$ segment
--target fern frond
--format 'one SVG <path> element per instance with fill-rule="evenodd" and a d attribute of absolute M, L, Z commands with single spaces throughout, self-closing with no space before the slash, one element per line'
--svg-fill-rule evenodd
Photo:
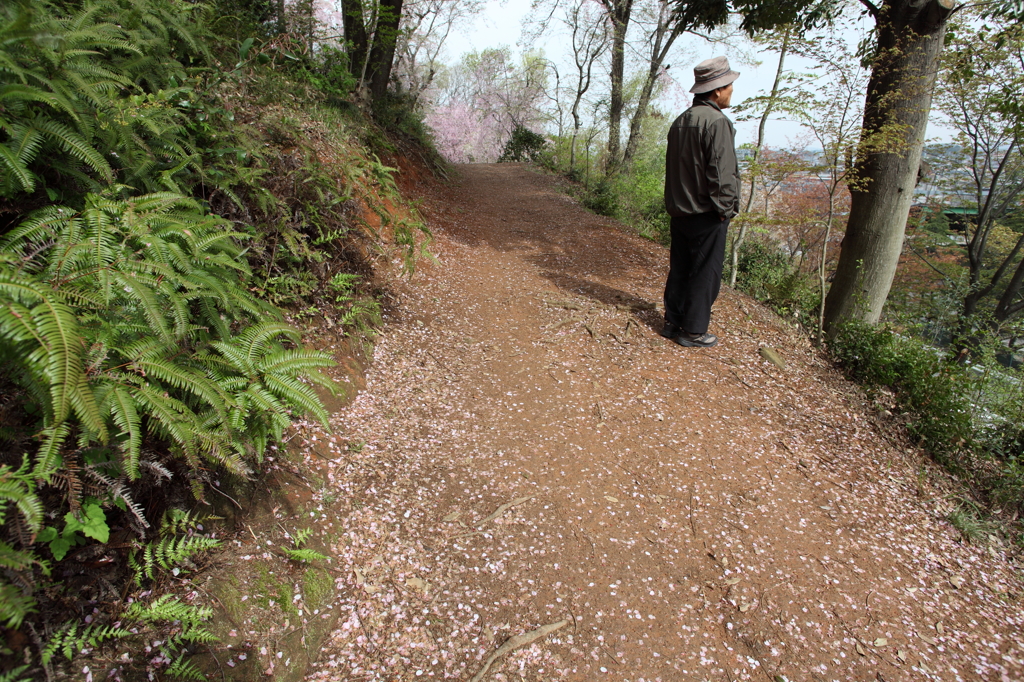
<path fill-rule="evenodd" d="M 267 388 L 283 401 L 298 408 L 303 412 L 316 418 L 322 425 L 327 426 L 329 419 L 329 415 L 311 387 L 293 378 L 274 374 L 269 374 L 264 376 L 263 380 Z"/>
<path fill-rule="evenodd" d="M 31 682 L 31 678 L 22 676 L 29 670 L 29 666 L 25 665 L 14 668 L 6 672 L 0 673 L 0 682 Z"/>
<path fill-rule="evenodd" d="M 115 497 L 119 497 L 123 501 L 138 523 L 141 529 L 148 529 L 150 525 L 145 516 L 145 512 L 141 505 L 133 499 L 129 490 L 124 484 L 119 482 L 112 491 Z M 145 530 L 139 530 L 140 534 Z"/>
<path fill-rule="evenodd" d="M 144 469 L 150 472 L 157 477 L 157 481 L 156 485 L 158 485 L 162 482 L 161 479 L 171 480 L 173 476 L 172 472 L 161 463 L 149 460 L 143 459 L 139 461 L 140 469 Z"/>
<path fill-rule="evenodd" d="M 0 624 L 11 629 L 19 628 L 25 617 L 32 613 L 36 612 L 36 602 L 31 596 L 26 594 L 16 586 L 0 581 Z"/>
<path fill-rule="evenodd" d="M 61 448 L 70 434 L 71 428 L 68 423 L 62 423 L 46 429 L 42 432 L 42 445 L 39 450 L 33 472 L 33 477 L 38 481 L 49 482 L 60 461 L 60 454 Z"/>
<path fill-rule="evenodd" d="M 198 621 L 183 622 L 182 631 L 173 637 L 175 645 L 186 644 L 207 644 L 219 641 L 219 638 L 205 627 Z M 208 620 L 210 616 L 208 616 L 202 620 Z"/>
<path fill-rule="evenodd" d="M 252 377 L 255 373 L 255 369 L 252 364 L 248 355 L 244 350 L 229 342 L 215 342 L 210 345 L 218 351 L 223 358 L 228 362 L 231 369 L 242 374 L 247 377 Z"/>
<path fill-rule="evenodd" d="M 300 333 L 290 325 L 279 322 L 255 324 L 241 332 L 237 338 L 246 355 L 250 366 L 254 364 L 257 358 L 266 354 L 271 348 L 270 344 L 274 342 L 279 336 L 283 336 L 296 343 L 300 342 Z"/>
<path fill-rule="evenodd" d="M 297 531 L 296 532 L 293 538 L 293 543 L 296 548 L 301 548 L 309 539 L 313 535 L 313 530 L 310 528 L 304 528 Z"/>
<path fill-rule="evenodd" d="M 37 561 L 35 557 L 32 553 L 19 550 L 16 549 L 4 541 L 0 540 L 0 567 L 15 571 L 20 571 L 28 569 Z"/>
<path fill-rule="evenodd" d="M 82 365 L 81 346 L 77 343 L 79 336 L 74 311 L 60 302 L 48 287 L 30 280 L 24 276 L 0 266 L 0 340 L 5 336 L 22 342 L 32 340 L 36 347 L 28 352 L 27 359 L 43 371 L 49 384 L 51 400 L 49 406 L 51 423 L 61 423 L 73 408 L 86 425 L 100 433 L 105 432 L 94 401 L 87 385 Z M 34 304 L 31 309 L 19 304 L 31 300 Z"/>
<path fill-rule="evenodd" d="M 13 470 L 9 465 L 0 465 L 0 525 L 4 520 L 4 512 L 6 505 L 12 502 L 21 514 L 32 533 L 38 532 L 42 524 L 43 518 L 43 506 L 42 501 L 35 492 L 29 458 L 25 456 L 18 470 Z"/>
<path fill-rule="evenodd" d="M 182 602 L 176 597 L 172 595 L 162 595 L 147 605 L 140 602 L 132 602 L 125 613 L 125 618 L 130 621 L 148 624 L 179 621 L 183 624 L 199 624 L 211 618 L 213 613 L 213 608 L 195 606 Z"/>
<path fill-rule="evenodd" d="M 191 413 L 183 403 L 162 393 L 158 392 L 147 386 L 139 388 L 134 397 L 140 404 L 146 408 L 151 421 L 146 430 L 169 437 L 185 450 L 189 450 L 194 438 L 189 427 L 191 421 L 188 417 Z"/>
<path fill-rule="evenodd" d="M 156 564 L 166 570 L 170 570 L 176 566 L 184 563 L 199 553 L 221 547 L 222 541 L 217 539 L 199 535 L 176 538 L 164 538 L 154 546 L 153 555 Z"/>
<path fill-rule="evenodd" d="M 36 126 L 41 132 L 49 137 L 68 153 L 79 161 L 87 165 L 100 175 L 108 182 L 112 182 L 114 178 L 114 173 L 108 162 L 103 158 L 99 151 L 80 135 L 74 131 L 70 127 L 56 121 L 43 119 L 36 122 Z"/>
<path fill-rule="evenodd" d="M 6 169 L 7 173 L 16 178 L 25 192 L 32 192 L 35 188 L 35 177 L 24 162 L 19 158 L 17 153 L 11 150 L 5 144 L 0 144 L 0 169 Z"/>
<path fill-rule="evenodd" d="M 177 679 L 185 680 L 200 681 L 208 679 L 196 665 L 193 661 L 185 658 L 186 653 L 181 653 L 166 670 L 166 674 Z"/>
<path fill-rule="evenodd" d="M 147 321 L 159 335 L 164 342 L 169 343 L 176 339 L 175 335 L 167 325 L 166 313 L 167 299 L 155 292 L 139 277 L 135 273 L 119 272 L 114 274 L 113 279 L 123 286 L 124 290 L 139 307 L 144 314 Z"/>
<path fill-rule="evenodd" d="M 134 364 L 143 370 L 149 375 L 173 387 L 201 398 L 220 411 L 224 410 L 225 402 L 230 399 L 216 384 L 201 373 L 180 363 L 176 363 L 162 359 L 136 358 Z"/>
<path fill-rule="evenodd" d="M 286 548 L 282 551 L 292 560 L 311 563 L 318 561 L 326 561 L 329 557 L 313 550 L 306 548 L 290 549 L 292 548 Z"/>
<path fill-rule="evenodd" d="M 69 222 L 77 219 L 77 213 L 68 207 L 55 205 L 46 207 L 34 212 L 27 218 L 0 239 L 0 249 L 19 253 L 23 251 L 33 250 L 31 244 L 37 242 L 54 240 L 59 233 L 69 228 Z"/>
<path fill-rule="evenodd" d="M 48 665 L 56 654 L 61 653 L 70 661 L 76 653 L 86 648 L 96 648 L 108 640 L 125 637 L 129 634 L 128 630 L 110 625 L 101 625 L 91 624 L 85 627 L 79 632 L 80 622 L 72 621 L 54 634 L 41 651 L 41 659 L 44 666 Z"/>
<path fill-rule="evenodd" d="M 139 461 L 141 456 L 142 430 L 141 420 L 137 410 L 135 400 L 124 387 L 116 387 L 110 393 L 110 400 L 108 408 L 115 424 L 122 429 L 122 433 L 128 434 L 128 443 L 127 456 L 124 469 L 130 480 L 137 480 L 140 475 Z"/>
<path fill-rule="evenodd" d="M 274 413 L 282 415 L 287 415 L 287 409 L 272 392 L 266 389 L 262 384 L 256 383 L 252 383 L 246 389 L 244 393 L 244 397 L 261 410 L 268 413 Z"/>
<path fill-rule="evenodd" d="M 256 363 L 256 368 L 262 373 L 268 373 L 281 374 L 289 376 L 295 376 L 305 371 L 325 367 L 335 366 L 336 362 L 327 352 L 306 349 L 282 350 L 268 353 Z"/>

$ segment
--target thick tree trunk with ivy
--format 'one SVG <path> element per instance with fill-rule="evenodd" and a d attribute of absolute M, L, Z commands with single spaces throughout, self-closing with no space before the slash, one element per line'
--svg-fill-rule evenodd
<path fill-rule="evenodd" d="M 954 5 L 953 0 L 891 0 L 879 7 L 862 0 L 877 21 L 878 43 L 865 106 L 863 138 L 858 156 L 855 182 L 851 188 L 852 205 L 836 273 L 826 301 L 825 326 L 829 332 L 844 320 L 857 319 L 873 324 L 879 319 L 896 270 L 920 164 L 927 122 L 947 21 Z"/>

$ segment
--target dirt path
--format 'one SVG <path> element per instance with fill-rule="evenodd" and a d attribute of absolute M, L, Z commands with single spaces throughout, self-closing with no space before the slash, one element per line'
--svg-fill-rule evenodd
<path fill-rule="evenodd" d="M 496 659 L 481 680 L 502 680 L 1016 680 L 1024 679 L 1022 584 L 1001 549 L 966 546 L 942 516 L 949 507 L 918 457 L 883 437 L 868 406 L 797 335 L 751 300 L 726 289 L 710 327 L 723 341 L 712 350 L 682 349 L 658 337 L 660 293 L 667 261 L 665 250 L 621 231 L 555 191 L 552 180 L 515 165 L 465 166 L 457 187 L 427 201 L 439 264 L 421 267 L 376 348 L 365 391 L 335 419 L 336 437 L 307 435 L 309 447 L 332 459 L 329 478 L 347 510 L 333 520 L 341 618 L 309 680 L 473 679 L 505 641 L 543 626 L 565 622 L 553 632 Z M 786 368 L 770 365 L 758 353 L 763 346 L 779 349 Z"/>

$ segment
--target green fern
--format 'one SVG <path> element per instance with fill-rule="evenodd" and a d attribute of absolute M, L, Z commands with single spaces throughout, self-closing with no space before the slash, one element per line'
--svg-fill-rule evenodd
<path fill-rule="evenodd" d="M 87 389 L 79 331 L 74 310 L 62 302 L 60 295 L 46 283 L 38 281 L 19 270 L 21 263 L 9 253 L 0 252 L 0 349 L 21 360 L 22 368 L 36 386 L 49 386 L 49 399 L 41 404 L 50 424 L 61 423 L 73 411 L 84 424 L 101 433 L 104 429 L 92 396 Z"/>
<path fill-rule="evenodd" d="M 298 348 L 299 333 L 281 320 L 279 312 L 256 299 L 246 286 L 249 272 L 238 245 L 243 236 L 226 229 L 227 222 L 200 213 L 192 200 L 164 192 L 123 200 L 112 194 L 87 196 L 80 210 L 54 206 L 35 213 L 0 239 L 0 353 L 6 373 L 23 391 L 39 416 L 39 450 L 16 471 L 0 467 L 0 511 L 15 507 L 30 533 L 39 532 L 43 508 L 35 486 L 67 472 L 69 448 L 101 447 L 111 458 L 102 469 L 84 470 L 111 500 L 122 500 L 145 528 L 144 510 L 132 502 L 125 486 L 140 477 L 144 443 L 156 441 L 189 472 L 215 466 L 245 477 L 272 441 L 280 440 L 296 414 L 310 414 L 325 424 L 328 416 L 310 384 L 332 385 L 319 371 L 335 363 L 326 353 Z M 177 565 L 218 543 L 206 537 L 165 537 L 143 548 L 133 559 L 140 580 Z M 33 604 L 7 585 L 3 621 L 19 624 Z M 35 558 L 5 544 L 0 549 L 2 565 L 25 571 Z M 82 506 L 81 492 L 68 488 L 67 505 Z M 197 496 L 202 494 L 201 477 L 192 478 Z"/>
<path fill-rule="evenodd" d="M 219 547 L 223 541 L 201 535 L 190 535 L 204 522 L 215 517 L 204 515 L 196 515 L 177 509 L 172 508 L 166 512 L 160 526 L 161 538 L 142 547 L 129 555 L 129 564 L 135 574 L 135 581 L 141 585 L 143 578 L 154 579 L 157 569 L 172 571 L 177 567 L 187 563 L 196 555 Z"/>
<path fill-rule="evenodd" d="M 12 629 L 17 629 L 28 615 L 36 611 L 35 600 L 22 589 L 14 585 L 9 584 L 4 581 L 0 581 L 0 624 Z M 0 553 L 7 550 L 0 548 Z"/>
<path fill-rule="evenodd" d="M 75 14 L 64 14 L 53 5 L 23 1 L 0 4 L 0 69 L 6 76 L 0 90 L 0 196 L 11 197 L 22 192 L 33 192 L 40 185 L 67 190 L 70 178 L 82 189 L 95 191 L 117 180 L 149 192 L 162 187 L 180 192 L 203 176 L 197 153 L 186 134 L 187 119 L 181 105 L 195 96 L 191 88 L 179 85 L 189 79 L 185 63 L 198 64 L 211 60 L 206 46 L 205 10 L 201 5 L 145 0 L 86 0 Z"/>
<path fill-rule="evenodd" d="M 25 457 L 21 466 L 17 471 L 6 465 L 0 465 L 0 525 L 4 524 L 6 520 L 7 506 L 13 503 L 32 533 L 38 532 L 43 522 L 43 502 L 34 491 L 33 479 L 29 459 Z"/>
<path fill-rule="evenodd" d="M 218 638 L 206 628 L 205 624 L 212 616 L 212 608 L 195 606 L 182 602 L 171 595 L 163 595 L 147 605 L 137 602 L 130 604 L 124 615 L 124 620 L 153 628 L 160 628 L 165 637 L 159 647 L 160 651 L 166 658 L 175 660 L 168 671 L 175 670 L 175 675 L 184 675 L 186 679 L 203 679 L 203 677 L 187 677 L 198 672 L 194 665 L 184 660 L 185 647 L 198 644 L 207 644 L 217 642 Z"/>
<path fill-rule="evenodd" d="M 7 465 L 0 465 L 0 526 L 6 525 L 9 508 L 19 513 L 19 520 L 32 536 L 42 528 L 43 514 L 43 502 L 37 494 L 28 458 L 24 458 L 21 468 L 15 470 Z M 0 578 L 0 623 L 9 628 L 18 628 L 26 616 L 35 611 L 34 600 L 21 588 L 7 582 L 7 576 L 25 572 L 37 565 L 43 566 L 31 551 L 20 550 L 5 541 L 0 540 L 0 569 L 4 569 L 4 576 Z"/>
<path fill-rule="evenodd" d="M 297 378 L 331 385 L 317 370 L 334 364 L 326 353 L 284 348 L 281 341 L 298 342 L 297 331 L 275 319 L 277 313 L 253 297 L 243 284 L 247 269 L 234 240 L 242 236 L 224 229 L 224 221 L 194 213 L 194 203 L 180 196 L 163 193 L 122 200 L 93 194 L 80 212 L 54 206 L 31 217 L 0 240 L 0 251 L 35 255 L 30 258 L 0 260 L 0 295 L 7 293 L 12 304 L 0 310 L 0 333 L 19 343 L 39 382 L 51 385 L 53 394 L 45 404 L 49 424 L 57 425 L 72 413 L 89 438 L 107 444 L 115 433 L 124 453 L 123 470 L 131 480 L 138 477 L 142 443 L 147 435 L 169 440 L 188 461 L 205 459 L 243 476 L 251 469 L 245 459 L 261 455 L 269 440 L 280 438 L 294 411 L 311 414 L 323 422 L 328 418 L 311 387 Z M 93 350 L 89 376 L 84 372 L 83 346 Z M 243 323 L 238 334 L 225 320 Z M 61 253 L 61 259 L 47 258 L 49 253 Z M 264 319 L 245 327 L 245 320 Z"/>
<path fill-rule="evenodd" d="M 293 537 L 293 543 L 296 548 L 302 547 L 313 535 L 313 531 L 310 527 L 297 530 Z"/>
<path fill-rule="evenodd" d="M 313 550 L 306 548 L 293 549 L 291 548 L 286 548 L 283 550 L 290 560 L 305 562 L 326 561 L 329 557 Z"/>
<path fill-rule="evenodd" d="M 324 561 L 328 560 L 327 556 L 313 550 L 302 547 L 312 535 L 313 531 L 309 528 L 304 528 L 297 531 L 293 537 L 293 548 L 284 548 L 283 552 L 292 560 L 305 562 Z"/>
<path fill-rule="evenodd" d="M 136 575 L 136 581 L 140 583 L 143 576 L 152 580 L 157 568 L 169 571 L 188 561 L 197 554 L 217 548 L 222 544 L 220 540 L 203 536 L 190 536 L 188 537 L 166 537 L 154 542 L 145 545 L 138 554 L 138 559 L 134 554 L 130 555 L 129 563 Z"/>
<path fill-rule="evenodd" d="M 203 630 L 203 624 L 211 618 L 213 613 L 212 608 L 195 606 L 182 602 L 172 595 L 163 595 L 150 603 L 134 602 L 126 609 L 124 617 L 127 621 L 147 625 L 179 622 L 183 629 L 188 628 L 187 634 L 180 641 L 201 642 L 215 641 L 211 634 Z"/>
<path fill-rule="evenodd" d="M 0 682 L 31 682 L 31 677 L 21 677 L 29 670 L 29 666 L 20 666 L 15 668 L 14 668 L 7 672 L 0 672 Z"/>
<path fill-rule="evenodd" d="M 186 658 L 183 652 L 171 665 L 167 667 L 165 673 L 170 676 L 178 679 L 199 681 L 207 679 L 205 675 L 201 672 L 192 660 Z"/>
<path fill-rule="evenodd" d="M 41 651 L 41 660 L 44 666 L 49 665 L 52 659 L 59 654 L 70 660 L 83 649 L 97 648 L 109 640 L 128 636 L 130 626 L 158 629 L 163 638 L 159 646 L 160 652 L 175 662 L 165 672 L 186 679 L 203 679 L 196 667 L 185 658 L 185 648 L 191 645 L 212 643 L 218 641 L 217 637 L 207 629 L 206 624 L 212 616 L 212 608 L 195 606 L 182 602 L 172 595 L 164 595 L 147 604 L 140 602 L 132 602 L 121 616 L 120 626 L 92 624 L 84 627 L 77 621 L 70 622 L 52 636 Z"/>
<path fill-rule="evenodd" d="M 67 660 L 71 660 L 77 653 L 86 648 L 95 648 L 109 640 L 124 637 L 129 634 L 128 630 L 110 625 L 101 625 L 89 624 L 79 631 L 80 623 L 75 621 L 66 625 L 54 635 L 50 639 L 41 651 L 41 659 L 44 666 L 48 665 L 54 656 L 61 652 Z"/>

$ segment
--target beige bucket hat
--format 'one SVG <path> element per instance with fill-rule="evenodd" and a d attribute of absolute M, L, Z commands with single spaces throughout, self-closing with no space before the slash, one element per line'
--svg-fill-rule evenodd
<path fill-rule="evenodd" d="M 725 56 L 718 56 L 703 61 L 694 67 L 695 85 L 690 89 L 690 93 L 699 94 L 709 92 L 732 83 L 739 77 L 741 73 L 731 70 L 728 60 Z"/>

